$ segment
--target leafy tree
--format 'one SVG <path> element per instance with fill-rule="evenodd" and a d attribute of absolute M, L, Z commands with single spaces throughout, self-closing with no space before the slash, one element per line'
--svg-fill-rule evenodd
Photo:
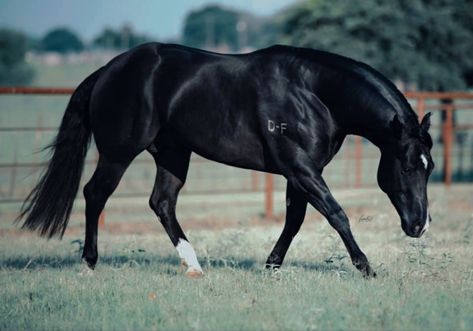
<path fill-rule="evenodd" d="M 214 49 L 220 46 L 226 46 L 232 51 L 237 51 L 246 47 L 253 48 L 259 48 L 268 46 L 277 42 L 280 37 L 280 32 L 283 25 L 285 16 L 281 13 L 268 17 L 259 17 L 245 11 L 237 10 L 226 8 L 216 5 L 210 5 L 189 13 L 185 19 L 182 37 L 182 43 L 193 47 Z"/>
<path fill-rule="evenodd" d="M 133 31 L 132 27 L 128 25 L 125 25 L 118 30 L 114 30 L 110 28 L 104 29 L 101 34 L 94 39 L 93 44 L 99 48 L 108 49 L 127 49 L 138 45 L 148 41 L 149 39 L 147 36 L 138 34 Z"/>
<path fill-rule="evenodd" d="M 42 50 L 62 53 L 77 52 L 81 51 L 85 48 L 81 40 L 75 33 L 70 30 L 66 28 L 55 28 L 47 33 L 41 41 L 41 46 Z"/>
<path fill-rule="evenodd" d="M 230 9 L 226 9 L 216 5 L 211 5 L 196 11 L 190 12 L 185 19 L 183 34 L 183 43 L 193 47 L 201 47 L 214 48 L 221 45 L 227 45 L 233 50 L 238 49 L 238 36 L 237 25 L 239 17 L 239 12 Z"/>
<path fill-rule="evenodd" d="M 116 31 L 110 28 L 106 28 L 93 40 L 93 44 L 101 48 L 108 49 L 115 49 L 120 48 L 121 39 L 120 34 Z"/>
<path fill-rule="evenodd" d="M 282 40 L 291 44 L 322 49 L 338 53 L 367 62 L 391 78 L 414 83 L 421 89 L 441 90 L 464 89 L 467 83 L 467 72 L 473 69 L 473 31 L 472 27 L 473 11 L 471 0 L 395 0 L 391 1 L 367 0 L 357 2 L 341 0 L 308 0 L 291 7 L 285 18 Z"/>
<path fill-rule="evenodd" d="M 463 40 L 465 40 L 464 51 L 467 52 L 463 58 L 462 57 L 463 62 L 460 66 L 465 67 L 463 74 L 464 79 L 469 87 L 473 87 L 473 56 L 471 56 L 472 52 L 473 44 L 472 38 L 473 36 L 473 1 L 468 1 L 464 0 L 466 1 L 461 1 L 460 5 L 456 6 L 453 16 L 458 23 L 462 28 L 462 34 L 464 34 Z M 470 56 L 467 56 L 468 53 Z"/>
<path fill-rule="evenodd" d="M 22 85 L 30 83 L 34 75 L 33 69 L 25 62 L 25 56 L 27 49 L 27 38 L 21 33 L 7 29 L 0 29 L 0 84 L 5 85 Z"/>
<path fill-rule="evenodd" d="M 281 36 L 283 29 L 285 25 L 285 12 L 280 12 L 268 17 L 260 18 L 249 33 L 250 45 L 259 48 L 267 47 L 282 42 Z"/>

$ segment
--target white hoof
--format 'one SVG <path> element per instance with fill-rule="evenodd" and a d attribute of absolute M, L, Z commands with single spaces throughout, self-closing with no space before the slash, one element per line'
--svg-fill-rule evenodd
<path fill-rule="evenodd" d="M 202 270 L 194 268 L 188 268 L 185 274 L 188 278 L 198 278 L 203 277 L 204 274 Z"/>

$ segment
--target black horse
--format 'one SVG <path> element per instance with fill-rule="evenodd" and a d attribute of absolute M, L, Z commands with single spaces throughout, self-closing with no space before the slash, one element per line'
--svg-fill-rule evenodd
<path fill-rule="evenodd" d="M 23 227 L 39 231 L 41 235 L 51 236 L 64 233 L 77 191 L 89 142 L 92 134 L 100 154 L 96 170 L 84 189 L 86 204 L 86 232 L 83 259 L 92 270 L 98 260 L 97 245 L 98 218 L 107 200 L 118 184 L 124 172 L 135 157 L 146 149 L 154 158 L 158 170 L 150 203 L 183 260 L 188 266 L 188 275 L 200 275 L 202 271 L 194 252 L 176 219 L 175 208 L 179 191 L 185 182 L 191 153 L 195 152 L 211 160 L 238 167 L 280 174 L 287 179 L 287 214 L 284 229 L 267 261 L 267 268 L 279 268 L 291 242 L 302 224 L 308 203 L 318 210 L 339 233 L 356 267 L 367 277 L 375 275 L 366 257 L 353 238 L 347 216 L 332 195 L 322 176 L 322 171 L 338 151 L 347 134 L 362 135 L 380 148 L 381 156 L 378 172 L 378 184 L 389 197 L 401 218 L 402 229 L 409 236 L 420 237 L 429 226 L 430 219 L 426 189 L 428 178 L 434 166 L 430 154 L 432 140 L 429 134 L 430 113 L 420 122 L 405 98 L 388 79 L 367 65 L 342 56 L 311 49 L 277 46 L 242 55 L 224 55 L 171 44 L 148 43 L 123 53 L 85 79 L 72 95 L 62 121 L 59 132 L 52 146 L 54 152 L 44 175 L 25 201 L 21 215 L 26 218 Z"/>

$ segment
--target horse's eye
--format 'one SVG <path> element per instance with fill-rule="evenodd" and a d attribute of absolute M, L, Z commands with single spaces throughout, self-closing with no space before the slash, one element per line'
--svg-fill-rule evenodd
<path fill-rule="evenodd" d="M 412 168 L 403 168 L 402 171 L 403 174 L 407 174 L 411 172 Z"/>

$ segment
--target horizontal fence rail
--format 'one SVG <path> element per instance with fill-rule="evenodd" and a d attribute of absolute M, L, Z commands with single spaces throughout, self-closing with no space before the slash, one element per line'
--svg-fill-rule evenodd
<path fill-rule="evenodd" d="M 45 95 L 69 95 L 73 93 L 75 89 L 73 88 L 48 87 L 0 87 L 0 94 L 22 94 Z"/>
<path fill-rule="evenodd" d="M 430 111 L 437 115 L 432 125 L 435 150 L 432 154 L 437 164 L 437 179 L 441 178 L 445 185 L 451 185 L 453 177 L 453 159 L 452 155 L 456 141 L 460 145 L 458 151 L 464 150 L 465 139 L 468 140 L 473 126 L 473 93 L 467 92 L 415 92 L 409 91 L 404 94 L 408 99 L 420 118 Z M 374 184 L 372 173 L 376 171 L 379 152 L 362 138 L 357 136 L 347 137 L 343 147 L 333 161 L 339 165 L 337 169 L 328 167 L 324 176 L 332 179 L 335 186 L 354 187 L 370 186 Z M 265 196 L 264 208 L 266 217 L 273 218 L 273 191 L 279 191 L 284 190 L 285 181 L 270 174 L 263 175 L 255 171 L 246 171 L 244 180 L 237 175 L 232 185 L 227 185 L 223 188 L 203 188 L 199 185 L 189 185 L 189 181 L 200 182 L 205 176 L 198 173 L 203 173 L 212 162 L 195 155 L 192 159 L 192 165 L 199 165 L 194 176 L 190 177 L 183 189 L 183 193 L 227 193 L 250 192 L 264 192 Z M 14 148 L 13 153 L 13 159 L 8 162 L 0 161 L 0 170 L 5 171 L 10 170 L 9 181 L 3 178 L 1 184 L 0 203 L 13 203 L 23 201 L 25 194 L 31 187 L 21 190 L 21 196 L 15 194 L 16 190 L 17 173 L 21 168 L 30 170 L 44 167 L 46 161 L 36 162 L 19 161 L 18 148 Z M 22 95 L 45 96 L 49 95 L 68 96 L 74 92 L 74 88 L 42 87 L 0 87 L 0 95 Z M 36 126 L 0 126 L 0 134 L 33 133 L 37 136 L 43 134 L 54 134 L 58 128 L 50 125 L 44 126 L 39 116 Z M 130 193 L 122 193 L 121 196 L 134 197 L 149 195 L 149 192 L 137 192 L 136 190 Z M 150 165 L 155 163 L 149 159 L 136 159 L 133 164 Z M 94 167 L 96 158 L 86 160 L 86 166 Z M 473 155 L 467 169 L 471 174 L 472 170 Z M 460 119 L 456 119 L 457 113 L 463 113 Z M 228 176 L 223 174 L 221 179 L 229 180 Z M 219 180 L 217 174 L 212 174 L 215 180 Z M 366 178 L 367 174 L 372 179 L 369 183 Z M 58 116 L 62 118 L 62 111 Z M 0 111 L 8 111 L 7 108 Z"/>

